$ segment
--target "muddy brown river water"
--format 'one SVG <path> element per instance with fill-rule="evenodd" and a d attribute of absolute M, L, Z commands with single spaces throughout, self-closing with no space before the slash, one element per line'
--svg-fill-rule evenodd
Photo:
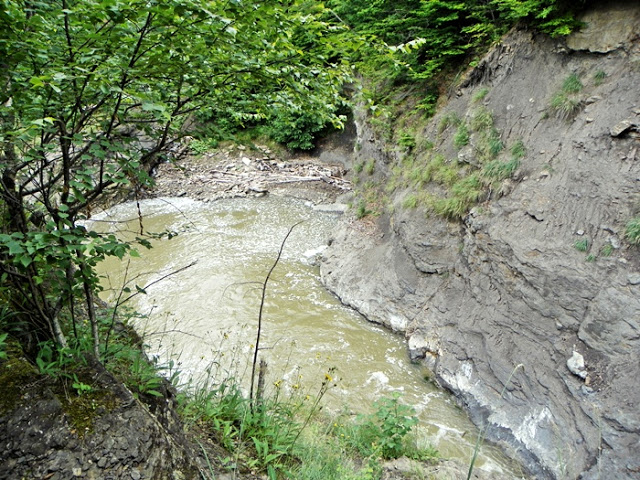
<path fill-rule="evenodd" d="M 316 391 L 330 369 L 336 384 L 323 400 L 329 409 L 362 412 L 370 410 L 375 399 L 399 392 L 403 402 L 413 406 L 420 417 L 419 432 L 421 441 L 435 446 L 443 456 L 456 458 L 468 463 L 478 431 L 449 395 L 427 381 L 422 367 L 410 363 L 403 337 L 369 322 L 352 310 L 344 306 L 320 284 L 318 267 L 312 265 L 313 256 L 326 244 L 338 215 L 316 211 L 303 201 L 268 196 L 263 198 L 230 199 L 207 203 L 181 198 L 144 200 L 140 205 L 144 229 L 148 232 L 176 232 L 176 236 L 154 240 L 152 250 L 139 249 L 141 257 L 122 261 L 112 257 L 100 265 L 105 300 L 113 302 L 125 283 L 134 291 L 156 281 L 128 304 L 142 315 L 135 324 L 149 346 L 149 354 L 158 357 L 160 362 L 172 361 L 182 371 L 182 380 L 202 381 L 206 375 L 215 375 L 217 379 L 231 375 L 247 380 L 255 341 L 262 282 L 274 262 L 283 239 L 292 225 L 302 221 L 292 232 L 269 282 L 264 309 L 260 356 L 268 362 L 268 383 L 271 389 Z M 90 227 L 133 239 L 139 233 L 140 225 L 136 203 L 124 203 L 94 217 Z M 508 460 L 494 449 L 484 445 L 478 468 L 506 472 Z M 194 262 L 193 267 L 171 274 Z"/>

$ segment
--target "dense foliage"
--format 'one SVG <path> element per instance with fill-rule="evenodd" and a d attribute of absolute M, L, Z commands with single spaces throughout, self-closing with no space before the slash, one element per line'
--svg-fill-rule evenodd
<path fill-rule="evenodd" d="M 349 70 L 338 63 L 335 53 L 338 30 L 324 20 L 324 7 L 296 1 L 122 0 L 50 0 L 44 1 L 0 0 L 0 22 L 0 233 L 2 329 L 20 338 L 33 356 L 44 342 L 55 342 L 61 349 L 78 344 L 83 328 L 91 331 L 93 355 L 100 357 L 104 346 L 93 299 L 99 284 L 93 267 L 105 257 L 135 253 L 132 245 L 88 230 L 79 222 L 106 193 L 119 185 L 134 190 L 151 182 L 147 171 L 178 147 L 180 139 L 196 129 L 195 114 L 205 112 L 211 128 L 228 123 L 256 122 L 276 115 L 293 115 L 308 111 L 318 112 L 323 124 L 343 122 L 336 112 L 342 84 L 349 79 Z M 148 247 L 146 235 L 141 230 L 139 242 Z"/>
<path fill-rule="evenodd" d="M 367 76 L 379 83 L 391 80 L 400 83 L 420 81 L 433 82 L 436 77 L 444 71 L 449 71 L 463 60 L 474 61 L 473 57 L 485 51 L 488 46 L 516 24 L 520 22 L 553 36 L 566 35 L 579 26 L 574 15 L 576 9 L 583 7 L 586 1 L 571 2 L 563 0 L 328 0 L 335 15 L 368 40 L 360 50 L 359 69 Z M 401 56 L 390 57 L 384 54 L 381 45 L 387 45 Z M 432 92 L 429 102 L 436 101 Z"/>

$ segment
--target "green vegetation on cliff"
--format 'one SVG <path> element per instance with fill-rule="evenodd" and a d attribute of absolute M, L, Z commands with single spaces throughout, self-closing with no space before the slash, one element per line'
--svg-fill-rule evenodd
<path fill-rule="evenodd" d="M 457 69 L 466 65 L 475 65 L 486 49 L 517 23 L 521 23 L 553 36 L 566 35 L 580 26 L 575 17 L 576 11 L 585 6 L 586 1 L 570 2 L 563 0 L 528 0 L 524 1 L 508 0 L 433 0 L 429 1 L 411 0 L 396 1 L 392 0 L 331 0 L 327 3 L 333 10 L 334 14 L 351 27 L 358 35 L 362 44 L 358 52 L 358 68 L 372 87 L 371 98 L 374 103 L 389 103 L 391 95 L 397 95 L 398 86 L 417 84 L 424 93 L 418 108 L 431 115 L 446 75 L 456 74 Z"/>

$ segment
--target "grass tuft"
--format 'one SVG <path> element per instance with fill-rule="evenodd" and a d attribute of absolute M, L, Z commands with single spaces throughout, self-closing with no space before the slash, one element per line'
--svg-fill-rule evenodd
<path fill-rule="evenodd" d="M 454 145 L 459 149 L 467 145 L 470 139 L 468 127 L 465 123 L 459 123 L 456 133 L 453 140 Z"/>
<path fill-rule="evenodd" d="M 563 83 L 562 87 L 562 91 L 568 94 L 572 94 L 579 93 L 583 89 L 583 85 L 579 78 L 575 73 L 568 76 Z"/>
<path fill-rule="evenodd" d="M 450 112 L 442 117 L 438 126 L 438 134 L 442 133 L 450 126 L 458 126 L 461 122 L 460 118 L 456 112 Z"/>
<path fill-rule="evenodd" d="M 574 96 L 570 96 L 563 92 L 555 94 L 551 102 L 551 108 L 556 112 L 556 117 L 563 120 L 567 120 L 574 116 L 579 110 L 582 104 L 582 100 Z"/>
<path fill-rule="evenodd" d="M 493 113 L 486 108 L 480 107 L 474 111 L 471 120 L 471 127 L 474 131 L 479 132 L 488 131 L 493 127 L 494 123 Z"/>
<path fill-rule="evenodd" d="M 409 209 L 413 209 L 417 208 L 419 202 L 418 201 L 418 197 L 415 193 L 411 193 L 404 199 L 403 203 L 403 207 Z"/>
<path fill-rule="evenodd" d="M 588 238 L 584 238 L 574 242 L 574 248 L 579 251 L 582 252 L 587 252 L 590 244 Z"/>
<path fill-rule="evenodd" d="M 373 211 L 369 209 L 368 208 L 366 202 L 362 201 L 361 201 L 356 208 L 356 213 L 355 211 L 356 217 L 357 219 L 361 219 L 373 213 Z"/>
<path fill-rule="evenodd" d="M 369 175 L 373 175 L 373 174 L 375 171 L 375 160 L 373 159 L 369 159 L 364 166 L 364 171 Z"/>
<path fill-rule="evenodd" d="M 570 74 L 564 81 L 561 90 L 554 94 L 551 101 L 551 109 L 555 111 L 556 117 L 565 120 L 567 120 L 574 116 L 582 106 L 582 100 L 578 95 L 584 87 L 577 74 Z"/>
<path fill-rule="evenodd" d="M 489 92 L 489 88 L 484 87 L 475 92 L 475 93 L 472 98 L 472 102 L 474 103 L 478 103 L 482 101 L 486 97 Z"/>
<path fill-rule="evenodd" d="M 598 70 L 594 75 L 593 79 L 594 83 L 594 85 L 598 86 L 602 84 L 607 75 L 605 71 L 601 70 Z"/>
<path fill-rule="evenodd" d="M 609 243 L 605 244 L 600 250 L 600 255 L 604 257 L 608 257 L 612 255 L 614 250 L 613 246 Z"/>
<path fill-rule="evenodd" d="M 497 160 L 492 161 L 486 164 L 483 169 L 482 172 L 483 177 L 493 181 L 494 180 L 501 181 L 511 177 L 520 165 L 520 159 L 514 158 L 509 161 L 505 162 Z"/>
<path fill-rule="evenodd" d="M 625 231 L 625 237 L 631 244 L 636 245 L 640 245 L 640 217 L 635 217 L 626 224 Z"/>
<path fill-rule="evenodd" d="M 518 140 L 511 148 L 510 150 L 513 157 L 513 158 L 520 159 L 524 157 L 526 153 L 526 149 L 522 140 Z"/>

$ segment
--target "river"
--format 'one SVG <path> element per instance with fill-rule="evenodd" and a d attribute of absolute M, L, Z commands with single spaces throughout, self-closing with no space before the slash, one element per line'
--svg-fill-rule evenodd
<path fill-rule="evenodd" d="M 140 234 L 141 222 L 145 232 L 165 232 L 164 236 L 152 240 L 153 249 L 138 248 L 141 257 L 128 259 L 109 258 L 100 265 L 104 300 L 114 302 L 125 285 L 135 293 L 137 285 L 147 292 L 136 295 L 128 304 L 142 315 L 134 322 L 148 346 L 149 353 L 163 362 L 173 360 L 185 379 L 202 380 L 205 375 L 247 377 L 255 342 L 262 283 L 274 263 L 283 240 L 292 226 L 301 221 L 291 232 L 268 284 L 264 306 L 260 356 L 268 362 L 269 385 L 287 389 L 301 388 L 316 389 L 331 368 L 336 386 L 329 390 L 324 400 L 328 408 L 363 412 L 369 409 L 376 398 L 400 392 L 403 402 L 414 406 L 420 419 L 419 432 L 422 440 L 436 447 L 443 456 L 457 458 L 466 464 L 471 457 L 477 430 L 449 395 L 430 383 L 421 367 L 410 363 L 403 337 L 367 321 L 354 311 L 344 306 L 321 285 L 317 266 L 312 265 L 313 254 L 326 245 L 332 228 L 338 220 L 337 214 L 316 211 L 303 201 L 269 196 L 262 198 L 230 199 L 207 203 L 181 198 L 162 198 L 140 202 L 140 217 L 136 203 L 121 204 L 92 218 L 91 228 L 130 239 Z M 477 468 L 504 472 L 508 461 L 496 450 L 484 445 Z"/>

